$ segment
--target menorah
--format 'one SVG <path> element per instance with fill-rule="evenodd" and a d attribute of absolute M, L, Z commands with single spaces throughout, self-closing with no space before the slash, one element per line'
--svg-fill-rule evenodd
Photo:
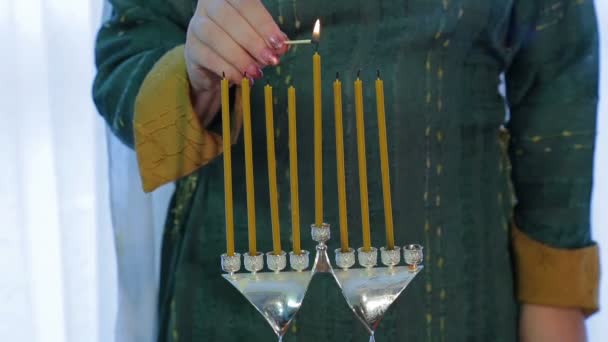
<path fill-rule="evenodd" d="M 241 90 L 247 195 L 249 251 L 242 256 L 235 252 L 234 237 L 232 191 L 232 170 L 228 80 L 224 77 L 221 83 L 226 223 L 227 252 L 221 256 L 221 268 L 226 272 L 224 276 L 265 318 L 281 341 L 302 303 L 309 285 L 315 274 L 322 273 L 332 274 L 352 311 L 370 333 L 370 341 L 375 341 L 374 334 L 388 309 L 422 268 L 423 247 L 417 244 L 409 244 L 402 248 L 395 245 L 393 227 L 383 83 L 378 72 L 376 82 L 376 97 L 383 196 L 385 216 L 386 246 L 380 248 L 380 259 L 384 267 L 378 267 L 378 249 L 371 245 L 366 163 L 362 81 L 359 73 L 354 83 L 363 246 L 355 251 L 348 243 L 342 114 L 342 89 L 338 74 L 334 86 L 334 106 L 336 125 L 336 141 L 337 177 L 340 235 L 341 247 L 335 250 L 335 270 L 330 261 L 326 245 L 331 235 L 330 225 L 323 222 L 322 153 L 321 59 L 318 51 L 313 54 L 315 205 L 315 223 L 311 225 L 311 239 L 317 243 L 313 266 L 309 272 L 310 253 L 300 247 L 300 227 L 298 189 L 295 87 L 291 86 L 288 91 L 289 136 L 293 250 L 289 254 L 290 271 L 284 271 L 287 267 L 287 253 L 281 248 L 275 154 L 272 86 L 265 85 L 266 134 L 273 251 L 264 254 L 257 251 L 256 238 L 250 96 L 250 81 L 245 75 L 241 83 Z M 320 24 L 317 20 L 311 40 L 291 42 L 300 43 L 319 42 Z M 247 273 L 239 273 L 242 262 Z M 406 266 L 400 266 L 402 253 Z M 269 271 L 262 273 L 265 263 Z"/>
<path fill-rule="evenodd" d="M 302 305 L 308 286 L 316 273 L 331 273 L 342 292 L 350 308 L 370 334 L 370 342 L 375 341 L 374 334 L 382 318 L 392 304 L 423 267 L 421 263 L 423 259 L 422 246 L 414 244 L 403 247 L 404 262 L 409 266 L 399 266 L 401 259 L 401 248 L 390 249 L 380 248 L 380 260 L 385 267 L 377 267 L 378 255 L 377 249 L 373 247 L 368 253 L 359 248 L 357 252 L 358 264 L 364 268 L 352 269 L 355 264 L 355 251 L 351 248 L 343 253 L 340 248 L 335 250 L 335 263 L 339 269 L 334 270 L 328 256 L 326 243 L 330 238 L 330 225 L 319 226 L 311 225 L 311 238 L 317 242 L 315 259 L 311 271 L 304 272 L 309 266 L 309 252 L 304 250 L 300 255 L 290 252 L 289 261 L 292 271 L 285 271 L 287 260 L 285 251 L 276 256 L 270 252 L 266 254 L 266 265 L 271 272 L 260 272 L 264 267 L 263 254 L 254 255 L 244 254 L 245 269 L 250 273 L 235 273 L 241 270 L 241 255 L 237 253 L 231 257 L 224 253 L 221 257 L 222 269 L 229 274 L 223 275 L 256 309 L 268 322 L 280 341 L 288 329 L 289 325 Z"/>

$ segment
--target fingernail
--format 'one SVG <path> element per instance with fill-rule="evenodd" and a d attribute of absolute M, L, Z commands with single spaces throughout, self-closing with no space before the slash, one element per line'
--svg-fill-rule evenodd
<path fill-rule="evenodd" d="M 277 48 L 275 48 L 275 54 L 276 52 L 279 56 L 284 54 L 289 50 L 290 46 L 291 45 L 285 44 L 285 41 L 289 40 L 288 36 L 284 33 L 281 33 L 281 46 Z"/>
<path fill-rule="evenodd" d="M 251 77 L 248 77 L 249 81 L 251 86 L 253 86 L 255 82 L 255 79 Z"/>
<path fill-rule="evenodd" d="M 250 65 L 246 70 L 246 74 L 251 77 L 254 78 L 258 78 L 262 76 L 260 73 L 260 69 L 255 65 Z"/>
<path fill-rule="evenodd" d="M 272 51 L 266 49 L 262 54 L 262 60 L 266 61 L 267 64 L 273 65 L 277 65 L 279 61 L 275 54 L 271 52 Z"/>
<path fill-rule="evenodd" d="M 285 52 L 287 52 L 291 47 L 291 45 L 285 44 L 284 43 L 285 47 Z M 284 33 L 283 34 L 285 41 L 289 40 L 288 36 Z"/>
<path fill-rule="evenodd" d="M 270 37 L 269 40 L 270 46 L 277 50 L 282 48 L 284 45 L 284 41 L 285 41 L 287 37 L 286 35 L 282 33 L 281 35 L 275 35 Z"/>

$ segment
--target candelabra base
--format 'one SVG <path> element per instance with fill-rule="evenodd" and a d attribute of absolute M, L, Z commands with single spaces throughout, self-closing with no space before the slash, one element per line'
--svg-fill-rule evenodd
<path fill-rule="evenodd" d="M 288 329 L 289 325 L 301 306 L 304 297 L 311 279 L 311 272 L 279 272 L 281 273 L 229 274 L 224 274 L 223 277 L 231 283 L 263 316 L 270 325 L 280 341 Z"/>
<path fill-rule="evenodd" d="M 363 324 L 370 334 L 370 341 L 374 341 L 374 334 L 381 320 L 388 309 L 423 267 L 419 265 L 414 271 L 405 266 L 399 267 L 383 267 L 360 269 L 338 270 L 334 270 L 334 276 L 340 287 L 349 306 L 356 316 Z"/>
<path fill-rule="evenodd" d="M 245 268 L 252 273 L 237 273 L 240 268 L 240 255 L 236 254 L 232 256 L 222 255 L 221 259 L 223 271 L 230 273 L 223 275 L 265 318 L 281 342 L 291 322 L 300 308 L 311 280 L 316 273 L 329 273 L 333 275 L 351 309 L 370 334 L 370 342 L 375 342 L 375 332 L 388 309 L 409 284 L 423 268 L 420 264 L 423 260 L 422 245 L 409 245 L 404 248 L 404 256 L 407 266 L 397 266 L 400 261 L 400 247 L 387 250 L 381 247 L 381 260 L 386 267 L 376 267 L 378 254 L 377 249 L 372 247 L 366 251 L 359 249 L 359 264 L 366 268 L 358 269 L 351 269 L 355 262 L 355 254 L 352 248 L 345 252 L 336 249 L 336 261 L 341 270 L 333 268 L 328 255 L 326 242 L 330 239 L 330 225 L 325 223 L 320 226 L 311 225 L 311 233 L 313 240 L 317 242 L 315 260 L 311 271 L 304 271 L 308 266 L 309 254 L 306 250 L 297 255 L 290 253 L 291 268 L 296 271 L 281 272 L 286 266 L 286 252 L 278 254 L 268 253 L 267 258 L 268 267 L 275 272 L 260 272 L 263 268 L 263 254 L 251 255 L 244 255 Z"/>
<path fill-rule="evenodd" d="M 319 243 L 316 247 L 316 254 L 315 259 L 312 270 L 313 275 L 319 273 L 333 273 L 333 269 L 330 262 L 327 252 L 327 246 L 323 243 Z"/>

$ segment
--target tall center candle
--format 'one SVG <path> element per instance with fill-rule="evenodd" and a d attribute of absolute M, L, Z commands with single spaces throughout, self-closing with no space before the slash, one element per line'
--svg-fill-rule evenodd
<path fill-rule="evenodd" d="M 334 83 L 334 101 L 335 123 L 336 156 L 337 166 L 338 199 L 339 213 L 340 239 L 342 252 L 347 252 L 349 249 L 347 221 L 346 192 L 345 171 L 344 142 L 343 135 L 343 123 L 342 100 L 342 86 L 340 81 L 337 77 Z"/>
<path fill-rule="evenodd" d="M 313 56 L 313 74 L 314 108 L 314 148 L 315 202 L 315 224 L 317 227 L 321 227 L 323 223 L 323 172 L 322 139 L 322 99 L 321 76 L 321 57 L 317 51 Z"/>
<path fill-rule="evenodd" d="M 222 125 L 223 152 L 224 158 L 224 181 L 225 203 L 225 213 L 227 256 L 234 256 L 235 252 L 234 237 L 233 199 L 232 180 L 232 170 L 230 122 L 229 93 L 229 85 L 228 80 L 224 77 L 221 82 Z"/>
<path fill-rule="evenodd" d="M 241 82 L 242 100 L 243 122 L 244 141 L 245 153 L 246 185 L 248 224 L 249 254 L 252 255 L 257 255 L 255 203 L 253 164 L 252 141 L 251 112 L 250 99 L 250 84 L 248 78 L 244 77 Z"/>
<path fill-rule="evenodd" d="M 355 88 L 355 101 L 356 121 L 357 137 L 360 192 L 361 213 L 362 223 L 363 250 L 367 252 L 371 251 L 371 239 L 369 215 L 368 193 L 367 176 L 366 155 L 365 138 L 364 115 L 362 82 L 358 76 L 354 84 Z"/>
<path fill-rule="evenodd" d="M 289 132 L 290 169 L 291 200 L 292 222 L 292 230 L 293 250 L 295 254 L 300 255 L 301 253 L 300 226 L 299 201 L 298 170 L 297 136 L 296 121 L 296 92 L 294 87 L 290 86 L 288 90 L 288 110 Z"/>
<path fill-rule="evenodd" d="M 280 233 L 277 184 L 275 150 L 273 112 L 273 101 L 272 88 L 269 84 L 264 87 L 265 100 L 266 118 L 267 153 L 269 188 L 272 230 L 273 252 L 276 255 L 280 255 L 282 250 L 281 246 Z"/>
<path fill-rule="evenodd" d="M 388 250 L 394 250 L 394 235 L 392 209 L 389 168 L 387 135 L 385 111 L 384 92 L 383 83 L 378 72 L 378 77 L 375 84 L 379 137 L 380 156 L 381 164 L 382 184 L 384 205 L 385 221 L 386 241 Z"/>

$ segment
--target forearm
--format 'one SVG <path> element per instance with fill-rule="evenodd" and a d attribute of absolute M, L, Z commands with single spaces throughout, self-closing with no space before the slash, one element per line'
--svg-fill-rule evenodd
<path fill-rule="evenodd" d="M 527 304 L 523 304 L 521 309 L 519 334 L 521 342 L 552 342 L 556 341 L 565 342 L 582 342 L 587 340 L 583 313 L 580 309 L 562 308 Z"/>
<path fill-rule="evenodd" d="M 114 14 L 101 28 L 98 34 L 95 49 L 97 73 L 93 87 L 93 97 L 100 114 L 105 118 L 113 132 L 128 146 L 134 147 L 133 123 L 134 113 L 134 102 L 143 81 L 146 76 L 155 64 L 163 55 L 176 46 L 183 44 L 186 38 L 185 26 L 187 22 L 178 23 L 174 17 L 174 13 L 163 0 L 150 0 L 143 2 L 139 0 L 110 0 Z"/>

